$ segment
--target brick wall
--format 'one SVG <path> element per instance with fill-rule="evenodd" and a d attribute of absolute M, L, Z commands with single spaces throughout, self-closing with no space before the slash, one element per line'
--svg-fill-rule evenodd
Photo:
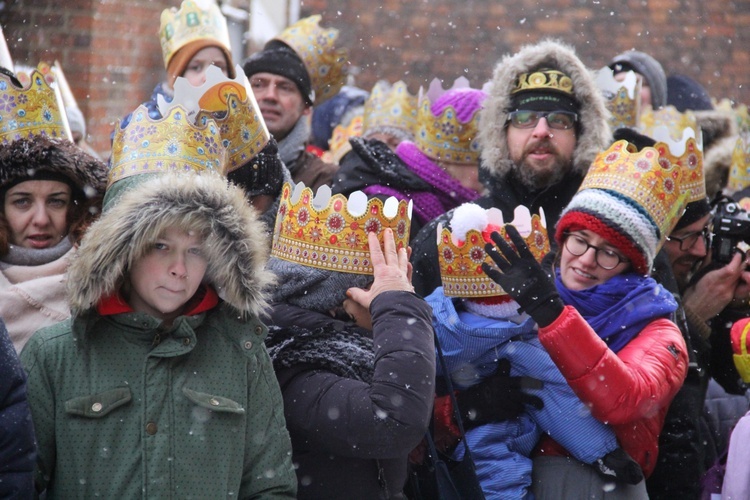
<path fill-rule="evenodd" d="M 750 0 L 622 0 L 616 3 L 608 0 L 518 0 L 512 3 L 495 0 L 302 0 L 302 16 L 321 12 L 325 24 L 340 29 L 342 43 L 350 48 L 352 64 L 362 68 L 356 84 L 369 89 L 378 78 L 405 79 L 413 92 L 436 76 L 449 82 L 463 74 L 476 86 L 489 78 L 495 63 L 503 54 L 516 51 L 522 44 L 534 42 L 545 36 L 553 36 L 575 45 L 583 61 L 592 67 L 602 67 L 613 55 L 630 48 L 646 51 L 661 61 L 667 73 L 684 73 L 701 81 L 713 95 L 750 103 Z M 157 33 L 162 9 L 179 3 L 173 0 L 10 0 L 0 4 L 0 21 L 13 56 L 18 62 L 60 61 L 88 122 L 90 139 L 96 150 L 108 156 L 109 136 L 115 121 L 144 101 L 164 73 Z"/>

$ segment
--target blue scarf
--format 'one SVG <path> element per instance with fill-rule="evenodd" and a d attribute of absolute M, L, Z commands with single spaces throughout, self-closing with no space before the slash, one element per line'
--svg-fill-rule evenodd
<path fill-rule="evenodd" d="M 672 295 L 652 278 L 633 274 L 625 274 L 614 276 L 604 283 L 581 291 L 568 290 L 560 279 L 560 272 L 557 268 L 555 284 L 564 303 L 575 307 L 600 338 L 604 340 L 612 351 L 617 352 L 626 345 L 653 320 L 667 317 L 677 309 L 677 304 Z"/>

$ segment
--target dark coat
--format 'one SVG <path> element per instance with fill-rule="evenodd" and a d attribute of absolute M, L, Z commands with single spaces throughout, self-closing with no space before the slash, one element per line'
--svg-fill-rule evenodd
<path fill-rule="evenodd" d="M 340 376 L 325 367 L 302 363 L 285 369 L 275 366 L 284 401 L 285 417 L 292 440 L 293 458 L 297 473 L 299 498 L 364 499 L 403 498 L 402 491 L 407 478 L 407 455 L 420 441 L 426 432 L 431 415 L 434 392 L 435 360 L 431 311 L 424 301 L 407 292 L 385 292 L 372 302 L 374 364 L 371 383 Z M 344 323 L 323 314 L 284 304 L 274 306 L 271 322 L 281 328 L 294 326 L 312 329 L 323 327 L 332 329 L 341 328 Z"/>
<path fill-rule="evenodd" d="M 294 184 L 301 182 L 307 187 L 311 188 L 315 193 L 321 185 L 331 185 L 335 173 L 338 169 L 338 165 L 327 163 L 317 156 L 307 151 L 303 151 L 297 159 L 286 164 L 291 174 Z"/>

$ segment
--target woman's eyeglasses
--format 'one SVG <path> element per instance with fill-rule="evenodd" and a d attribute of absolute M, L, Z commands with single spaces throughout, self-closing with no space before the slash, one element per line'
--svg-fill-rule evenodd
<path fill-rule="evenodd" d="M 517 128 L 526 129 L 536 127 L 541 118 L 545 118 L 549 127 L 553 129 L 564 130 L 574 127 L 578 119 L 578 115 L 574 112 L 562 111 L 548 111 L 548 112 L 524 110 L 517 110 L 509 113 L 507 122 Z"/>
<path fill-rule="evenodd" d="M 564 244 L 565 248 L 574 256 L 582 256 L 592 247 L 595 251 L 595 259 L 598 265 L 606 270 L 611 270 L 615 268 L 621 263 L 628 263 L 629 261 L 615 252 L 605 248 L 600 248 L 590 244 L 585 239 L 573 234 L 567 234 Z"/>

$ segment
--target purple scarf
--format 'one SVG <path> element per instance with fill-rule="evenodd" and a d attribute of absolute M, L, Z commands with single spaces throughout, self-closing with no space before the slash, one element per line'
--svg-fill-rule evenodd
<path fill-rule="evenodd" d="M 405 141 L 400 144 L 396 150 L 397 155 L 401 158 L 408 168 L 433 187 L 433 190 L 420 192 L 402 191 L 382 185 L 370 186 L 362 190 L 369 195 L 380 195 L 393 196 L 400 200 L 411 198 L 414 202 L 414 212 L 419 223 L 423 224 L 448 211 L 464 203 L 472 201 L 478 198 L 480 194 L 473 190 L 465 187 L 421 152 L 413 142 Z"/>

